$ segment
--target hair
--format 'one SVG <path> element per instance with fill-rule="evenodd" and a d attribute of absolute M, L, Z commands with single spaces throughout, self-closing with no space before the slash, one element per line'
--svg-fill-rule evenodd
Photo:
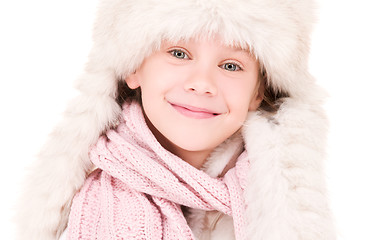
<path fill-rule="evenodd" d="M 271 85 L 270 83 L 270 79 L 264 67 L 262 67 L 259 73 L 259 79 L 260 85 L 259 89 L 260 93 L 263 89 L 263 99 L 258 109 L 261 110 L 265 111 L 269 113 L 275 113 L 278 111 L 282 97 L 283 98 L 289 97 L 289 94 L 283 91 L 279 90 L 274 90 Z"/>
<path fill-rule="evenodd" d="M 119 82 L 118 80 L 118 96 L 116 97 L 116 101 L 121 107 L 123 103 L 130 100 L 135 100 L 141 103 L 141 93 L 140 88 L 134 89 L 130 89 L 127 84 L 124 80 L 120 80 Z"/>

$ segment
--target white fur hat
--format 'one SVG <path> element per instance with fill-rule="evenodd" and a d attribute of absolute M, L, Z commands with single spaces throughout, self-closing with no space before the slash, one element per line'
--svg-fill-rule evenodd
<path fill-rule="evenodd" d="M 65 112 L 63 121 L 55 128 L 31 169 L 26 182 L 26 187 L 19 206 L 18 221 L 19 239 L 31 239 L 48 240 L 57 238 L 65 228 L 73 195 L 81 187 L 87 174 L 93 167 L 88 158 L 88 149 L 106 129 L 115 125 L 121 111 L 118 101 L 118 84 L 130 73 L 134 72 L 146 57 L 158 48 L 163 39 L 174 41 L 199 36 L 212 36 L 217 33 L 228 45 L 237 45 L 248 48 L 258 59 L 267 74 L 269 87 L 275 91 L 284 92 L 288 96 L 278 111 L 272 118 L 263 116 L 261 112 L 249 118 L 243 133 L 248 142 L 249 156 L 258 159 L 256 155 L 262 153 L 265 159 L 270 155 L 270 165 L 265 168 L 260 164 L 254 163 L 265 177 L 273 172 L 273 177 L 267 178 L 252 190 L 265 193 L 269 190 L 277 189 L 279 196 L 290 196 L 292 202 L 285 201 L 287 205 L 271 207 L 267 204 L 279 200 L 272 197 L 259 206 L 261 213 L 254 206 L 252 220 L 259 221 L 261 230 L 267 233 L 261 236 L 259 232 L 254 235 L 256 239 L 272 240 L 305 239 L 332 239 L 333 233 L 326 202 L 320 195 L 324 194 L 324 187 L 322 171 L 322 161 L 326 137 L 327 121 L 320 106 L 325 94 L 315 83 L 308 71 L 309 38 L 314 18 L 314 4 L 312 0 L 102 0 L 94 28 L 93 45 L 84 73 L 77 83 L 80 95 L 71 102 Z M 278 222 L 297 221 L 302 225 L 314 227 L 314 232 L 285 238 L 296 229 L 292 224 L 288 230 L 279 229 L 285 234 L 278 235 Z M 285 211 L 295 202 L 305 208 L 310 201 L 318 217 L 310 217 L 312 209 L 308 209 L 307 217 L 293 217 L 285 212 L 279 215 L 278 211 Z M 308 193 L 297 194 L 288 192 L 289 185 L 286 179 L 292 184 L 314 186 L 319 193 L 312 195 Z M 288 177 L 284 169 L 302 166 L 303 172 L 297 171 Z M 257 137 L 266 133 L 270 136 L 258 141 Z M 318 221 L 324 227 L 316 227 L 313 221 Z M 284 179 L 277 177 L 282 171 Z M 275 212 L 267 212 L 269 208 Z M 259 145 L 252 144 L 259 141 Z M 283 194 L 286 189 L 287 195 Z"/>

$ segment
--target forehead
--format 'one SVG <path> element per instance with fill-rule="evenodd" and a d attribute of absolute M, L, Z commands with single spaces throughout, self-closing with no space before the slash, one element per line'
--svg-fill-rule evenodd
<path fill-rule="evenodd" d="M 176 46 L 181 47 L 189 47 L 196 48 L 201 46 L 213 49 L 218 49 L 221 51 L 228 53 L 233 53 L 245 55 L 250 58 L 256 59 L 255 55 L 251 51 L 248 45 L 236 43 L 236 42 L 231 43 L 229 42 L 224 42 L 220 37 L 216 36 L 210 37 L 196 37 L 185 39 L 173 40 L 167 39 L 163 39 L 163 40 L 158 48 L 164 48 Z"/>

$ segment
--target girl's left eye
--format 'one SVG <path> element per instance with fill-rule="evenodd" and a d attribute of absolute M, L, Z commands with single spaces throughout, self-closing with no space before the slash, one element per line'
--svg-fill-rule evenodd
<path fill-rule="evenodd" d="M 189 57 L 184 51 L 177 49 L 175 49 L 168 52 L 172 54 L 171 55 L 179 59 L 188 59 Z"/>
<path fill-rule="evenodd" d="M 223 69 L 230 71 L 240 71 L 243 69 L 240 66 L 234 63 L 226 63 L 222 65 L 221 65 Z"/>

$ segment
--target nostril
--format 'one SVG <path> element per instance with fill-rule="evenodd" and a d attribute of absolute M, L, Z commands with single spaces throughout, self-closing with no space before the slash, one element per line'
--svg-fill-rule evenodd
<path fill-rule="evenodd" d="M 214 89 L 210 89 L 212 88 L 209 86 L 204 86 L 200 84 L 196 85 L 198 86 L 192 85 L 194 86 L 185 86 L 185 90 L 189 92 L 191 92 L 198 95 L 204 95 L 204 94 L 209 96 L 210 95 L 214 95 L 215 93 Z"/>

